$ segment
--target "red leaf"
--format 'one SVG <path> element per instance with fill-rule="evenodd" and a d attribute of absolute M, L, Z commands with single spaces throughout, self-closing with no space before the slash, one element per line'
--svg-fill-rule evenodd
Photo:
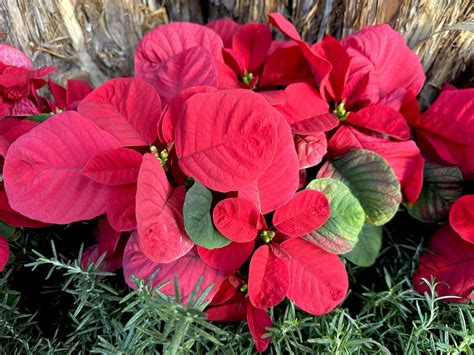
<path fill-rule="evenodd" d="M 410 122 L 417 130 L 418 143 L 422 151 L 434 160 L 456 165 L 460 168 L 466 178 L 470 178 L 474 177 L 474 159 L 471 158 L 474 153 L 474 89 L 452 90 L 444 90 L 433 105 L 422 116 L 415 116 L 416 119 Z"/>
<path fill-rule="evenodd" d="M 324 131 L 328 131 L 336 127 L 339 123 L 337 117 L 329 113 L 329 105 L 322 99 L 317 91 L 307 84 L 304 83 L 290 84 L 285 90 L 286 100 L 285 105 L 276 107 L 285 117 L 295 133 L 303 134 L 318 133 Z"/>
<path fill-rule="evenodd" d="M 259 94 L 265 98 L 269 104 L 275 107 L 275 106 L 284 104 L 286 100 L 286 97 L 284 91 L 280 90 L 273 90 L 269 91 L 259 91 Z"/>
<path fill-rule="evenodd" d="M 306 169 L 300 169 L 299 172 L 299 184 L 298 189 L 302 188 L 306 186 L 306 182 L 307 176 Z"/>
<path fill-rule="evenodd" d="M 172 57 L 160 66 L 160 70 L 154 78 L 148 80 L 154 87 L 157 91 L 163 103 L 168 103 L 172 98 L 188 88 L 205 85 L 217 88 L 218 85 L 216 69 L 209 51 L 201 47 L 192 47 L 181 52 Z"/>
<path fill-rule="evenodd" d="M 460 144 L 454 141 L 448 140 L 435 134 L 430 134 L 420 130 L 421 131 L 417 131 L 417 145 L 420 147 L 421 151 L 431 159 L 436 162 L 443 165 L 456 165 L 463 172 L 464 179 L 468 180 L 474 178 L 474 159 L 472 159 L 474 152 L 474 145 L 470 145 Z"/>
<path fill-rule="evenodd" d="M 306 42 L 302 41 L 294 26 L 279 13 L 268 14 L 270 23 L 275 26 L 286 35 L 292 39 L 298 44 L 312 71 L 316 82 L 320 87 L 324 88 L 329 77 L 332 66 L 328 61 L 316 53 L 311 48 Z"/>
<path fill-rule="evenodd" d="M 215 91 L 215 88 L 207 86 L 202 86 L 200 87 L 194 87 L 183 90 L 182 92 L 171 99 L 162 115 L 160 120 L 158 123 L 158 137 L 163 144 L 166 145 L 174 141 L 175 137 L 175 128 L 182 110 L 183 106 L 187 99 L 188 99 L 196 93 L 209 92 Z"/>
<path fill-rule="evenodd" d="M 37 106 L 29 98 L 25 97 L 21 97 L 21 98 L 17 100 L 12 103 L 8 103 L 7 105 L 11 105 L 9 109 L 5 115 L 0 116 L 2 119 L 4 116 L 19 117 L 32 116 L 40 113 Z"/>
<path fill-rule="evenodd" d="M 121 233 L 113 229 L 104 215 L 99 220 L 96 233 L 97 245 L 89 246 L 83 253 L 81 261 L 81 265 L 84 269 L 90 264 L 97 262 L 104 253 L 106 253 L 100 265 L 106 272 L 114 272 L 122 267 L 122 262 L 123 252 L 125 244 L 123 239 L 120 239 Z"/>
<path fill-rule="evenodd" d="M 126 185 L 116 186 L 112 188 L 107 204 L 107 217 L 111 225 L 115 230 L 123 232 L 127 231 L 131 231 L 137 228 L 135 206 L 135 202 L 137 187 L 136 183 Z"/>
<path fill-rule="evenodd" d="M 37 221 L 28 218 L 20 214 L 10 207 L 7 196 L 2 186 L 0 189 L 0 220 L 11 226 L 16 227 L 23 227 L 38 228 L 45 227 L 47 224 Z"/>
<path fill-rule="evenodd" d="M 346 121 L 348 123 L 355 126 L 364 128 L 402 140 L 406 140 L 410 138 L 410 129 L 403 116 L 397 111 L 387 106 L 377 105 L 372 105 L 355 112 L 351 112 Z"/>
<path fill-rule="evenodd" d="M 342 42 L 343 46 L 350 49 L 349 53 L 351 57 L 351 66 L 353 66 L 353 62 L 359 60 L 359 67 L 355 70 L 351 70 L 350 77 L 360 73 L 370 73 L 369 85 L 372 83 L 377 86 L 380 98 L 396 94 L 396 90 L 403 90 L 403 95 L 407 90 L 419 94 L 425 79 L 424 73 L 419 59 L 414 52 L 409 49 L 400 33 L 396 32 L 389 25 L 379 25 L 377 26 L 368 26 L 354 34 L 345 38 Z M 365 64 L 361 65 L 363 60 Z"/>
<path fill-rule="evenodd" d="M 248 259 L 252 252 L 254 247 L 254 240 L 246 243 L 235 243 L 233 242 L 224 247 L 210 250 L 199 246 L 197 246 L 197 251 L 203 261 L 207 264 L 217 269 L 227 271 L 232 271 L 237 269 Z"/>
<path fill-rule="evenodd" d="M 320 163 L 327 152 L 327 141 L 325 133 L 315 133 L 317 134 L 299 136 L 301 135 L 296 135 L 294 139 L 299 162 L 299 168 L 302 169 L 315 166 Z"/>
<path fill-rule="evenodd" d="M 160 99 L 157 93 L 150 84 L 140 79 L 134 78 L 116 78 L 108 81 L 96 89 L 90 94 L 79 104 L 78 111 L 96 124 L 101 128 L 115 136 L 123 146 L 139 146 L 152 144 L 156 137 L 156 125 L 159 119 L 161 111 Z"/>
<path fill-rule="evenodd" d="M 266 214 L 274 210 L 288 202 L 293 196 L 297 189 L 299 184 L 299 165 L 290 128 L 284 118 L 275 111 L 275 117 L 277 124 L 277 136 L 278 136 L 276 153 L 273 159 L 272 163 L 260 178 L 249 185 L 239 190 L 238 196 L 246 199 L 258 206 L 262 214 Z"/>
<path fill-rule="evenodd" d="M 173 191 L 171 186 L 168 181 L 166 175 L 157 158 L 150 154 L 146 154 L 143 159 L 138 178 L 136 201 L 136 207 L 137 229 L 140 241 L 141 249 L 146 256 L 154 261 L 162 263 L 168 263 L 176 260 L 188 253 L 194 244 L 185 233 L 183 222 L 182 208 L 185 196 L 185 189 L 182 187 L 177 188 Z"/>
<path fill-rule="evenodd" d="M 328 61 L 332 66 L 326 86 L 320 88 L 323 97 L 325 95 L 325 90 L 329 92 L 330 97 L 337 102 L 341 102 L 344 88 L 348 78 L 350 62 L 350 57 L 345 49 L 338 40 L 331 36 L 326 35 L 322 41 L 318 42 L 311 47 L 312 51 Z"/>
<path fill-rule="evenodd" d="M 217 322 L 236 322 L 246 320 L 247 315 L 246 307 L 247 307 L 245 299 L 242 295 L 241 299 L 235 300 L 235 302 L 225 304 L 210 308 L 206 310 L 207 320 Z"/>
<path fill-rule="evenodd" d="M 403 193 L 408 202 L 413 203 L 418 197 L 421 191 L 423 180 L 423 174 L 424 160 L 415 142 L 411 141 L 396 142 L 385 139 L 367 135 L 354 128 L 342 125 L 328 143 L 328 149 L 332 157 L 335 156 L 343 155 L 352 149 L 366 149 L 374 152 L 382 156 L 392 168 L 401 185 Z"/>
<path fill-rule="evenodd" d="M 67 104 L 66 93 L 66 89 L 52 80 L 50 78 L 48 81 L 48 87 L 53 97 L 56 104 L 59 108 L 63 110 L 66 108 Z"/>
<path fill-rule="evenodd" d="M 201 25 L 185 22 L 175 22 L 173 23 L 159 26 L 146 34 L 140 41 L 137 46 L 135 52 L 135 76 L 147 80 L 153 81 L 155 77 L 159 74 L 162 64 L 170 58 L 189 48 L 198 46 L 208 50 L 215 60 L 222 60 L 222 41 L 218 34 L 212 30 Z"/>
<path fill-rule="evenodd" d="M 227 238 L 235 242 L 240 243 L 249 242 L 255 239 L 258 233 L 260 222 L 260 214 L 255 205 L 245 199 L 236 197 L 238 198 L 227 198 L 219 202 L 215 207 L 213 211 L 213 221 L 218 231 Z"/>
<path fill-rule="evenodd" d="M 156 287 L 166 282 L 167 284 L 159 289 L 160 291 L 168 295 L 175 295 L 174 281 L 176 276 L 179 287 L 180 300 L 183 304 L 187 302 L 189 296 L 195 287 L 200 278 L 203 277 L 198 293 L 199 295 L 208 287 L 212 284 L 213 286 L 205 299 L 210 300 L 213 298 L 226 276 L 224 272 L 215 269 L 209 266 L 202 261 L 193 249 L 177 260 L 170 263 L 163 264 L 155 262 L 147 258 L 140 249 L 137 234 L 133 232 L 128 241 L 124 252 L 123 261 L 123 267 L 125 280 L 130 287 L 136 288 L 135 284 L 132 280 L 132 275 L 148 282 L 149 287 Z M 149 278 L 156 273 L 156 276 L 152 279 Z"/>
<path fill-rule="evenodd" d="M 76 110 L 79 104 L 87 95 L 94 90 L 85 82 L 81 80 L 67 80 L 66 100 L 67 106 L 67 110 Z"/>
<path fill-rule="evenodd" d="M 98 250 L 100 254 L 99 257 L 102 253 L 106 252 L 109 257 L 113 255 L 116 249 L 119 242 L 121 233 L 113 229 L 105 216 L 99 219 L 97 230 L 97 235 L 96 235 Z"/>
<path fill-rule="evenodd" d="M 428 251 L 422 254 L 419 263 L 419 267 L 413 278 L 414 287 L 419 293 L 430 292 L 427 285 L 420 280 L 424 278 L 430 281 L 431 277 L 435 277 L 437 282 L 440 282 L 436 289 L 437 293 L 441 296 L 459 296 L 463 299 L 449 299 L 444 301 L 455 302 L 467 301 L 474 288 L 474 244 L 468 242 L 459 237 L 455 231 L 448 224 L 444 224 L 432 237 Z"/>
<path fill-rule="evenodd" d="M 240 25 L 233 20 L 224 18 L 225 19 L 219 19 L 209 22 L 206 26 L 214 31 L 221 37 L 223 44 L 225 48 L 232 48 L 232 39 L 236 31 L 239 29 Z"/>
<path fill-rule="evenodd" d="M 269 21 L 270 23 L 276 27 L 284 34 L 290 38 L 295 41 L 300 41 L 301 39 L 300 35 L 298 33 L 293 25 L 281 14 L 277 12 L 268 15 Z"/>
<path fill-rule="evenodd" d="M 272 53 L 266 59 L 262 74 L 259 81 L 259 88 L 271 86 L 280 86 L 287 85 L 298 82 L 306 82 L 310 84 L 314 83 L 313 74 L 300 47 L 296 44 L 286 47 L 278 48 Z"/>
<path fill-rule="evenodd" d="M 120 147 L 119 142 L 110 134 L 100 129 L 93 123 L 76 112 L 69 111 L 54 116 L 16 140 L 9 148 L 4 167 L 5 189 L 7 193 L 11 207 L 27 217 L 48 223 L 64 224 L 93 218 L 106 212 L 106 205 L 111 187 L 99 184 L 81 175 L 80 172 L 87 161 L 101 150 Z"/>
<path fill-rule="evenodd" d="M 241 88 L 242 86 L 238 79 L 237 74 L 227 65 L 223 62 L 219 61 L 216 61 L 215 64 L 218 75 L 218 88 L 221 90 L 225 90 Z M 226 52 L 224 48 L 223 53 Z"/>
<path fill-rule="evenodd" d="M 29 57 L 20 50 L 14 47 L 4 44 L 0 44 L 0 62 L 6 65 L 14 66 L 29 69 L 33 69 L 33 65 Z"/>
<path fill-rule="evenodd" d="M 262 64 L 266 57 L 272 41 L 272 35 L 268 26 L 260 23 L 249 23 L 239 27 L 233 37 L 232 50 L 238 54 L 238 56 L 242 57 L 244 61 L 244 68 L 249 72 L 253 72 Z"/>
<path fill-rule="evenodd" d="M 81 171 L 81 174 L 98 183 L 106 185 L 123 185 L 135 182 L 137 181 L 138 173 L 142 159 L 142 156 L 135 150 L 124 148 L 114 148 L 100 151 L 89 160 Z"/>
<path fill-rule="evenodd" d="M 294 197 L 285 205 L 278 208 L 273 217 L 273 223 L 276 229 L 287 236 L 294 237 L 300 237 L 317 229 L 325 223 L 329 217 L 330 211 L 329 202 L 324 194 L 315 190 L 302 190 L 294 195 Z"/>
<path fill-rule="evenodd" d="M 81 262 L 81 268 L 86 269 L 88 265 L 97 263 L 103 254 L 99 249 L 98 245 L 92 245 L 85 249 L 82 255 Z M 106 272 L 114 272 L 122 267 L 122 255 L 115 256 L 111 256 L 109 257 L 105 256 L 98 267 Z"/>
<path fill-rule="evenodd" d="M 266 310 L 253 307 L 251 303 L 247 301 L 247 318 L 248 326 L 254 340 L 256 349 L 258 352 L 262 352 L 266 350 L 270 342 L 270 337 L 263 338 L 263 335 L 267 333 L 267 327 L 271 327 L 272 325 L 271 319 L 269 315 Z"/>
<path fill-rule="evenodd" d="M 262 245 L 255 252 L 252 257 L 249 268 L 248 292 L 250 301 L 252 305 L 258 308 L 267 308 L 272 307 L 278 304 L 285 298 L 289 285 L 289 272 L 285 262 L 273 254 L 270 248 L 266 245 Z"/>
<path fill-rule="evenodd" d="M 23 117 L 36 115 L 40 113 L 39 109 L 33 101 L 27 97 L 22 97 L 18 100 L 10 103 L 11 107 L 5 116 L 16 117 Z"/>
<path fill-rule="evenodd" d="M 37 123 L 33 121 L 27 120 L 22 120 L 14 118 L 6 118 L 0 122 L 0 155 L 5 156 L 10 145 L 17 139 L 21 136 L 29 131 L 37 125 Z"/>
<path fill-rule="evenodd" d="M 229 301 L 237 294 L 237 288 L 233 285 L 231 283 L 227 277 L 220 286 L 219 289 L 215 295 L 210 303 L 210 305 L 221 305 L 228 302 Z"/>
<path fill-rule="evenodd" d="M 259 95 L 247 90 L 229 90 L 196 94 L 187 100 L 176 129 L 176 152 L 179 159 L 179 165 L 185 174 L 194 178 L 207 187 L 216 191 L 225 192 L 236 190 L 249 184 L 260 176 L 270 164 L 275 153 L 276 143 L 276 130 L 272 107 Z"/>
<path fill-rule="evenodd" d="M 285 259 L 290 273 L 290 282 L 287 297 L 303 310 L 314 315 L 322 315 L 329 312 L 342 302 L 348 290 L 348 277 L 344 265 L 337 255 L 329 253 L 299 238 L 293 238 L 282 243 L 281 246 L 288 255 L 288 259 Z"/>
<path fill-rule="evenodd" d="M 370 73 L 363 70 L 359 71 L 358 63 L 354 57 L 351 60 L 350 70 L 347 83 L 341 96 L 346 100 L 346 105 L 348 109 L 358 110 L 359 108 L 372 103 L 376 103 L 379 99 L 379 90 L 377 84 L 369 81 L 371 78 Z M 367 60 L 364 56 L 362 60 L 362 67 L 366 64 Z M 348 53 L 352 50 L 349 48 Z"/>
<path fill-rule="evenodd" d="M 0 237 L 0 272 L 3 271 L 8 262 L 10 254 L 10 251 L 8 243 L 1 235 Z"/>
<path fill-rule="evenodd" d="M 404 117 L 408 123 L 415 121 L 420 117 L 420 108 L 418 102 L 414 93 L 410 91 L 408 91 L 405 95 L 402 102 L 400 109 L 400 112 Z"/>
<path fill-rule="evenodd" d="M 240 53 L 235 51 L 231 49 L 223 49 L 223 52 L 224 62 L 231 70 L 234 74 L 239 75 L 244 75 L 247 70 L 246 71 L 246 67 L 247 65 L 246 60 Z M 234 79 L 238 82 L 238 77 L 234 75 Z M 239 85 L 240 87 L 240 83 L 239 81 Z"/>
<path fill-rule="evenodd" d="M 465 195 L 460 198 L 455 202 L 451 208 L 449 218 L 450 223 L 452 228 L 466 241 L 474 244 L 474 195 Z"/>

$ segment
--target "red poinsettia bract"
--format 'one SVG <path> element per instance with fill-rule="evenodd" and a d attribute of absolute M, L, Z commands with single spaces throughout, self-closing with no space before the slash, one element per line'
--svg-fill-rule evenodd
<path fill-rule="evenodd" d="M 46 81 L 42 78 L 56 70 L 56 67 L 46 67 L 38 69 L 33 69 L 32 61 L 22 52 L 18 49 L 4 44 L 0 44 L 0 118 L 29 116 L 41 113 L 46 100 L 40 97 L 37 92 L 38 89 L 45 85 Z"/>
<path fill-rule="evenodd" d="M 354 247 L 366 215 L 349 180 L 324 178 L 327 190 L 306 189 L 306 170 L 355 150 L 371 156 L 377 164 L 391 165 L 382 171 L 393 178 L 396 207 L 400 201 L 400 184 L 406 200 L 413 203 L 421 192 L 424 160 L 412 137 L 407 120 L 418 131 L 426 130 L 415 99 L 425 79 L 418 58 L 408 48 L 399 34 L 387 26 L 369 26 L 341 41 L 328 37 L 312 45 L 304 42 L 291 24 L 279 14 L 270 14 L 270 22 L 289 37 L 289 41 L 273 40 L 270 27 L 264 24 L 238 24 L 230 20 L 219 20 L 204 26 L 183 22 L 160 26 L 146 34 L 135 50 L 135 78 L 115 78 L 94 89 L 81 81 L 69 81 L 65 89 L 50 80 L 49 87 L 54 99 L 49 111 L 65 110 L 38 124 L 13 118 L 0 122 L 0 154 L 6 158 L 3 166 L 4 188 L 0 218 L 14 225 L 54 223 L 64 224 L 97 218 L 97 244 L 84 251 L 83 264 L 95 262 L 105 253 L 101 266 L 111 272 L 123 266 L 125 281 L 134 288 L 133 276 L 147 281 L 151 287 L 160 286 L 163 293 L 174 296 L 177 288 L 181 302 L 186 302 L 199 279 L 201 292 L 209 287 L 207 317 L 214 321 L 247 321 L 258 351 L 265 350 L 270 340 L 265 335 L 272 323 L 268 310 L 287 298 L 309 313 L 322 316 L 344 301 L 349 286 L 347 272 L 339 256 L 319 247 L 317 238 Z M 35 94 L 48 70 L 33 71 L 30 60 L 10 48 L 0 47 L 0 88 L 2 109 L 11 116 L 30 99 L 34 108 L 21 114 L 38 112 L 41 99 Z M 470 233 L 464 217 L 452 209 L 453 227 L 461 233 Z M 364 201 L 364 208 L 371 209 L 370 202 Z"/>
<path fill-rule="evenodd" d="M 415 128 L 417 136 L 417 143 L 422 151 L 433 160 L 446 164 L 458 166 L 466 179 L 470 179 L 474 178 L 474 160 L 472 157 L 474 154 L 474 89 L 458 89 L 451 87 L 445 87 L 438 98 L 428 110 L 421 115 L 416 115 L 410 118 L 409 123 Z"/>
<path fill-rule="evenodd" d="M 439 284 L 436 290 L 440 296 L 456 296 L 460 298 L 451 297 L 445 300 L 452 302 L 464 302 L 471 298 L 474 287 L 474 244 L 464 240 L 455 232 L 449 224 L 446 224 L 437 231 L 432 237 L 428 251 L 423 254 L 420 259 L 420 265 L 413 279 L 414 286 L 417 291 L 421 293 L 429 291 L 427 285 L 421 281 L 422 277 L 429 281 L 433 276 Z"/>
<path fill-rule="evenodd" d="M 292 25 L 280 13 L 270 14 L 270 22 L 277 27 L 300 46 L 313 72 L 315 81 L 319 86 L 321 96 L 335 108 L 333 112 L 339 119 L 341 126 L 339 130 L 343 130 L 347 127 L 354 127 L 367 135 L 378 146 L 391 146 L 391 150 L 379 149 L 374 151 L 386 159 L 400 181 L 405 198 L 410 202 L 414 202 L 421 191 L 424 160 L 415 144 L 410 140 L 410 129 L 403 114 L 407 99 L 416 96 L 420 91 L 425 79 L 419 59 L 406 45 L 402 37 L 387 25 L 367 27 L 340 42 L 328 35 L 322 41 L 311 46 L 302 40 Z M 329 153 L 333 155 L 344 154 L 347 150 L 360 147 L 359 143 L 345 144 L 334 148 L 334 141 L 332 146 L 328 146 Z M 293 101 L 296 106 L 300 106 L 301 95 L 295 95 Z M 410 68 L 400 75 L 400 65 Z M 373 150 L 373 145 L 363 148 Z M 397 156 L 396 151 L 403 152 Z"/>

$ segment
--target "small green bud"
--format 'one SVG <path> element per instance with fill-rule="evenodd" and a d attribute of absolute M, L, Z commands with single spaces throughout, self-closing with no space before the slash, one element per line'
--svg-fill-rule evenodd
<path fill-rule="evenodd" d="M 350 112 L 345 110 L 345 100 L 342 101 L 342 102 L 337 105 L 335 110 L 333 110 L 333 114 L 337 116 L 338 117 L 340 121 L 342 121 L 346 120 Z"/>
<path fill-rule="evenodd" d="M 157 147 L 153 145 L 151 147 L 150 145 L 150 150 L 151 154 L 157 158 L 161 162 L 160 156 L 159 156 Z"/>
<path fill-rule="evenodd" d="M 158 150 L 156 146 L 152 145 L 151 147 L 150 145 L 150 151 L 160 162 L 161 166 L 163 167 L 165 171 L 167 171 L 167 167 L 166 165 L 169 155 L 169 154 L 166 149 L 165 149 L 158 153 Z"/>
<path fill-rule="evenodd" d="M 263 241 L 268 244 L 274 238 L 276 234 L 274 231 L 267 230 L 263 230 L 260 234 Z"/>
<path fill-rule="evenodd" d="M 160 159 L 163 161 L 167 161 L 168 159 L 169 154 L 168 153 L 166 149 L 164 150 L 162 150 L 159 154 Z"/>
<path fill-rule="evenodd" d="M 250 85 L 251 81 L 252 83 L 253 78 L 253 74 L 251 73 L 249 73 L 245 71 L 242 80 L 246 85 Z"/>
<path fill-rule="evenodd" d="M 244 283 L 244 284 L 240 286 L 239 291 L 243 293 L 247 292 L 248 288 L 248 284 L 246 283 Z"/>

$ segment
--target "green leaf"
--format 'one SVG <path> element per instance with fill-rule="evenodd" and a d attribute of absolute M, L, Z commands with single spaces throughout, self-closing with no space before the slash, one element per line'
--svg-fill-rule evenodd
<path fill-rule="evenodd" d="M 2 236 L 6 238 L 7 239 L 11 239 L 15 232 L 16 232 L 16 228 L 9 225 L 1 221 L 0 222 L 0 236 Z"/>
<path fill-rule="evenodd" d="M 324 165 L 318 173 L 318 177 L 330 177 L 341 181 L 347 185 L 354 196 L 358 199 L 364 210 L 366 215 L 366 223 L 380 226 L 386 223 L 393 218 L 397 211 L 402 198 L 400 184 L 387 162 L 380 155 L 367 150 L 357 149 L 349 151 L 346 155 L 335 158 Z"/>
<path fill-rule="evenodd" d="M 357 266 L 368 267 L 374 264 L 379 254 L 381 248 L 382 242 L 382 227 L 367 224 L 363 226 L 363 227 L 358 237 L 358 241 L 354 247 L 350 252 L 343 255 L 343 256 Z"/>
<path fill-rule="evenodd" d="M 462 189 L 463 177 L 461 171 L 456 167 L 446 167 L 430 161 L 426 161 L 424 168 L 424 181 L 423 188 L 417 201 L 413 204 L 406 204 L 407 209 L 409 214 L 416 219 L 423 222 L 430 223 L 435 222 L 447 216 L 451 206 L 462 194 Z"/>
<path fill-rule="evenodd" d="M 358 200 L 354 196 L 346 185 L 340 181 L 329 178 L 315 179 L 308 184 L 307 189 L 317 190 L 323 192 L 326 196 L 330 204 L 331 212 L 330 216 L 326 223 L 315 231 L 305 236 L 304 239 L 330 252 L 338 254 L 346 253 L 352 249 L 357 242 L 359 234 L 364 223 L 365 217 L 364 211 Z"/>
<path fill-rule="evenodd" d="M 50 118 L 54 114 L 42 113 L 37 115 L 25 117 L 25 119 L 36 122 L 41 123 L 45 121 Z"/>
<path fill-rule="evenodd" d="M 212 194 L 205 186 L 196 181 L 195 181 L 192 187 L 187 191 L 183 208 L 185 230 L 194 243 L 205 248 L 210 249 L 220 248 L 230 244 L 231 241 L 220 234 L 214 227 L 211 216 Z"/>

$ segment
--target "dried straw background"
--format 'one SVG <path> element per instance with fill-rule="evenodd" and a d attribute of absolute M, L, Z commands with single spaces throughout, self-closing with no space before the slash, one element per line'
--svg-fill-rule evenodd
<path fill-rule="evenodd" d="M 427 84 L 422 94 L 422 101 L 426 103 L 432 99 L 444 82 L 456 80 L 472 87 L 474 66 L 473 54 L 474 48 L 474 2 L 470 0 L 207 0 L 6 0 L 0 0 L 0 30 L 3 41 L 19 47 L 32 57 L 37 65 L 56 65 L 61 69 L 55 74 L 57 80 L 62 81 L 68 78 L 85 78 L 96 86 L 110 77 L 130 75 L 133 69 L 133 48 L 143 33 L 159 24 L 180 20 L 202 23 L 221 17 L 230 17 L 240 22 L 265 21 L 267 12 L 280 11 L 293 20 L 307 41 L 317 41 L 327 33 L 339 38 L 355 31 L 368 24 L 388 23 L 403 34 L 408 43 L 420 56 L 427 75 Z"/>

